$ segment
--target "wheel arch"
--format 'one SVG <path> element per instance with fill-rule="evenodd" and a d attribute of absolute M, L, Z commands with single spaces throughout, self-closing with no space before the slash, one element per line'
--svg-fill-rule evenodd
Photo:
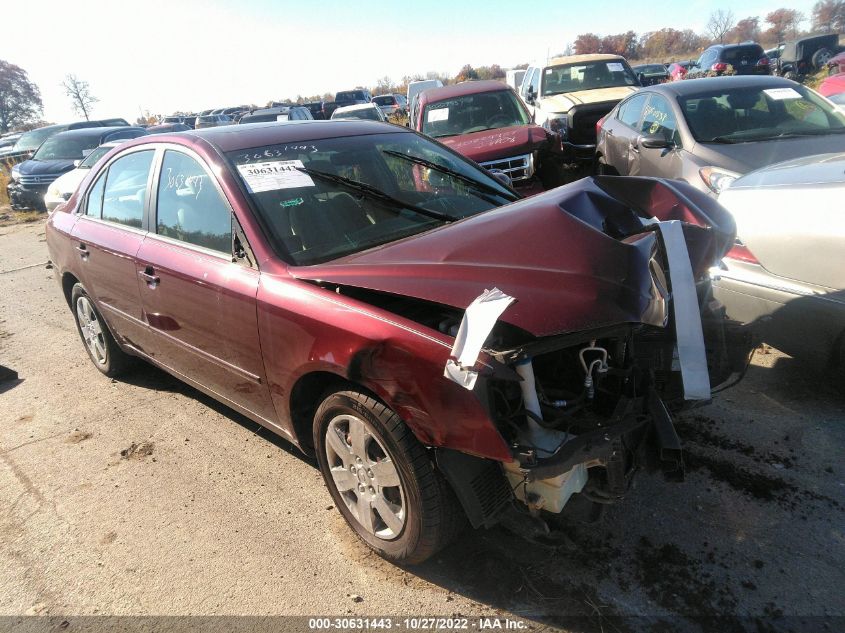
<path fill-rule="evenodd" d="M 61 287 L 68 306 L 71 306 L 72 290 L 75 284 L 80 283 L 78 278 L 70 272 L 64 272 L 61 278 Z"/>

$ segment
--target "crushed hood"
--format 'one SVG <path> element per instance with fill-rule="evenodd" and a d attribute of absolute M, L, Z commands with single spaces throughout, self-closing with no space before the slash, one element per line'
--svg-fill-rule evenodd
<path fill-rule="evenodd" d="M 530 153 L 544 144 L 550 136 L 542 127 L 535 125 L 524 125 L 483 131 L 452 137 L 442 138 L 441 142 L 463 155 L 477 162 L 486 162 Z"/>
<path fill-rule="evenodd" d="M 664 298 L 655 287 L 648 263 L 658 248 L 657 235 L 652 230 L 626 239 L 615 239 L 601 230 L 615 212 L 639 223 L 628 207 L 603 191 L 593 179 L 586 179 L 428 232 L 324 264 L 289 268 L 293 277 L 402 295 L 464 309 L 486 289 L 497 288 L 516 299 L 499 319 L 538 337 L 629 323 L 646 323 L 662 327 L 665 322 Z"/>

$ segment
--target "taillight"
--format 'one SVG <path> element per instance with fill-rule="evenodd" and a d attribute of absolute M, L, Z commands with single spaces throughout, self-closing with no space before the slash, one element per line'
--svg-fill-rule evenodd
<path fill-rule="evenodd" d="M 742 241 L 738 237 L 735 241 L 734 245 L 725 256 L 725 258 L 733 259 L 747 263 L 758 264 L 760 263 L 754 255 Z"/>
<path fill-rule="evenodd" d="M 768 66 L 770 65 L 770 61 L 768 57 L 764 56 L 765 57 L 760 58 L 757 63 L 758 66 Z"/>
<path fill-rule="evenodd" d="M 717 62 L 711 66 L 711 70 L 713 71 L 720 72 L 726 71 L 728 66 L 726 63 L 722 62 Z"/>
<path fill-rule="evenodd" d="M 596 133 L 596 137 L 598 138 L 604 122 L 608 115 L 605 115 L 596 122 L 596 127 L 595 125 Z"/>

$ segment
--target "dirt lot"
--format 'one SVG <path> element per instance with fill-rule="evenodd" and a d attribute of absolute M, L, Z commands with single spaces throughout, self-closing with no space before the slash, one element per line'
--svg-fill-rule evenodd
<path fill-rule="evenodd" d="M 744 382 L 678 422 L 691 468 L 685 483 L 667 483 L 658 475 L 642 474 L 625 502 L 609 509 L 601 526 L 567 525 L 564 529 L 576 546 L 554 549 L 531 544 L 501 529 L 471 533 L 423 567 L 404 570 L 381 561 L 351 537 L 312 463 L 256 425 L 155 369 L 143 368 L 121 382 L 104 378 L 90 365 L 50 270 L 41 222 L 0 227 L 0 363 L 18 371 L 19 381 L 0 384 L 0 615 L 46 614 L 70 619 L 90 614 L 214 615 L 316 614 L 414 616 L 444 614 L 514 617 L 536 629 L 547 625 L 575 631 L 774 630 L 845 630 L 845 396 L 842 388 L 775 351 L 758 355 Z M 739 616 L 725 621 L 695 619 L 720 615 Z"/>

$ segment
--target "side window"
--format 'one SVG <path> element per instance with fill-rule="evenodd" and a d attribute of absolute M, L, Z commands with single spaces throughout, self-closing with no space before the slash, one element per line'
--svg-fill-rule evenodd
<path fill-rule="evenodd" d="M 530 90 L 535 96 L 539 96 L 539 88 L 541 73 L 541 68 L 535 68 L 531 78 L 530 86 Z"/>
<path fill-rule="evenodd" d="M 232 253 L 232 225 L 230 208 L 218 191 L 205 169 L 194 159 L 180 152 L 169 150 L 164 154 L 158 188 L 156 232 L 161 235 L 228 254 Z"/>
<path fill-rule="evenodd" d="M 622 123 L 636 130 L 644 107 L 649 95 L 641 93 L 634 96 L 626 102 L 622 104 L 618 112 L 617 117 Z"/>
<path fill-rule="evenodd" d="M 657 95 L 652 95 L 648 104 L 645 108 L 642 123 L 639 130 L 644 134 L 658 134 L 666 139 L 678 143 L 678 139 L 676 118 L 667 100 Z"/>
<path fill-rule="evenodd" d="M 85 214 L 86 216 L 100 218 L 102 214 L 103 196 L 104 186 L 106 178 L 105 174 L 102 174 L 91 188 L 89 191 Z"/>
<path fill-rule="evenodd" d="M 146 150 L 128 154 L 114 161 L 110 166 L 106 177 L 102 208 L 102 219 L 137 228 L 141 228 L 146 197 L 148 178 L 154 154 L 154 150 Z"/>

